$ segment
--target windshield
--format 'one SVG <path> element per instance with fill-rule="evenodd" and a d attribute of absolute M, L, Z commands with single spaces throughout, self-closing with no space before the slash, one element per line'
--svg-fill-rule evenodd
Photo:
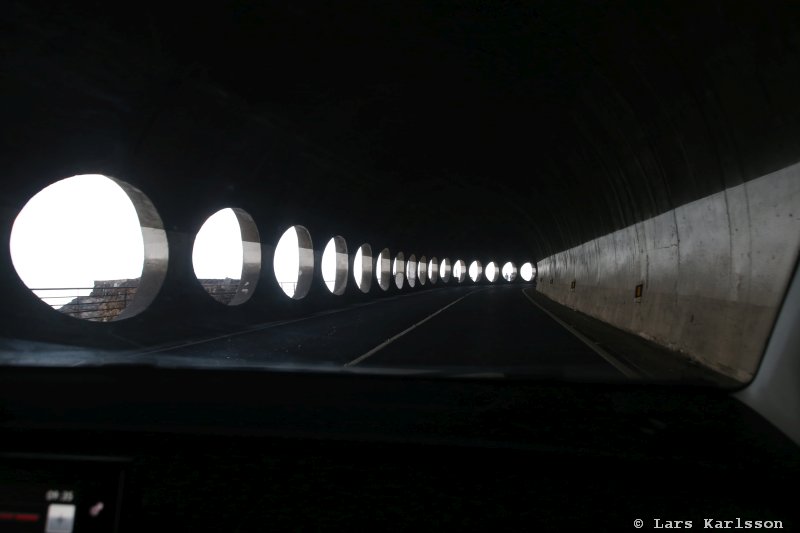
<path fill-rule="evenodd" d="M 800 80 L 793 46 L 800 36 L 786 5 L 715 6 L 644 3 L 553 2 L 535 6 L 489 4 L 368 6 L 351 12 L 336 6 L 193 6 L 191 17 L 143 8 L 123 15 L 76 11 L 60 4 L 41 9 L 17 4 L 6 10 L 4 108 L 3 278 L 7 287 L 0 342 L 0 364 L 61 366 L 129 364 L 597 381 L 656 381 L 736 387 L 753 379 L 796 267 L 800 245 L 800 117 L 794 91 Z"/>

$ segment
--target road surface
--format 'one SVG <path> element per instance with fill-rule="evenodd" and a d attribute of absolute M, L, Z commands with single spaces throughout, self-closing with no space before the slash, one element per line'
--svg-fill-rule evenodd
<path fill-rule="evenodd" d="M 478 373 L 534 375 L 557 378 L 601 380 L 620 379 L 623 375 L 592 348 L 542 310 L 526 297 L 520 284 L 483 287 L 450 287 L 405 294 L 381 299 L 283 323 L 266 324 L 250 331 L 158 351 L 159 356 L 223 359 L 233 363 L 312 367 L 318 366 L 375 369 L 433 370 L 466 375 Z"/>

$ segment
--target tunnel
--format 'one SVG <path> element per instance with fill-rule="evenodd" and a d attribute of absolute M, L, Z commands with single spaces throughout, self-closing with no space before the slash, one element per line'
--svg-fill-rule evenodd
<path fill-rule="evenodd" d="M 570 312 L 645 342 L 720 379 L 743 383 L 753 378 L 796 264 L 800 239 L 800 19 L 794 2 L 577 2 L 550 3 L 364 4 L 357 9 L 307 3 L 199 5 L 181 9 L 147 3 L 114 14 L 98 9 L 11 2 L 2 16 L 13 23 L 0 37 L 4 47 L 1 238 L 8 244 L 20 210 L 42 189 L 71 176 L 98 175 L 112 179 L 130 197 L 142 229 L 145 265 L 130 303 L 110 322 L 83 320 L 55 311 L 29 290 L 16 271 L 8 246 L 0 246 L 0 266 L 7 293 L 0 320 L 8 338 L 105 351 L 143 350 L 247 332 L 269 324 L 306 320 L 339 309 L 444 296 L 419 316 L 384 310 L 331 341 L 346 352 L 353 338 L 377 327 L 376 343 L 431 319 L 425 341 L 445 343 L 483 320 L 481 314 L 540 305 L 556 316 Z M 244 270 L 226 291 L 211 294 L 192 268 L 193 245 L 206 219 L 230 208 L 241 228 Z M 273 257 L 283 234 L 294 227 L 300 252 L 291 296 L 276 277 Z M 476 300 L 474 313 L 436 329 L 430 313 Z M 510 318 L 518 335 L 504 350 L 540 341 L 524 318 Z M 323 280 L 323 255 L 332 244 L 334 274 Z M 481 267 L 474 280 L 465 271 L 473 262 Z M 284 340 L 295 347 L 306 341 L 291 335 Z M 485 352 L 479 362 L 491 365 L 493 354 Z"/>

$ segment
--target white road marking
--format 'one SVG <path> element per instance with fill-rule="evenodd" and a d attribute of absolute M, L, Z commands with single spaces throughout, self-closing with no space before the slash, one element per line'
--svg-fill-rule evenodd
<path fill-rule="evenodd" d="M 384 348 L 390 344 L 418 327 L 470 295 L 480 292 L 481 289 L 470 292 L 457 299 L 431 314 L 430 315 L 401 332 L 388 339 L 359 357 L 345 364 L 344 367 L 352 367 L 360 363 Z"/>
<path fill-rule="evenodd" d="M 354 309 L 389 301 L 418 294 L 437 294 L 433 291 L 418 291 L 418 292 L 381 298 L 361 303 L 352 304 L 346 307 L 337 309 L 323 311 L 295 319 L 267 323 L 254 326 L 250 328 L 208 338 L 199 339 L 192 341 L 154 347 L 148 350 L 132 350 L 129 355 L 145 355 L 171 351 L 243 335 L 259 332 L 277 327 L 296 323 L 320 317 L 354 310 Z"/>
<path fill-rule="evenodd" d="M 531 302 L 550 317 L 584 343 L 625 376 L 629 378 L 638 378 L 640 375 L 620 362 L 613 356 L 598 345 L 569 325 L 557 317 L 534 300 L 523 289 L 522 294 Z"/>

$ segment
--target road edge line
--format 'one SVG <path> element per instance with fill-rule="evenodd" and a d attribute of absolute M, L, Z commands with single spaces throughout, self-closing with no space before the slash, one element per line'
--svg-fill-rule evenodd
<path fill-rule="evenodd" d="M 616 369 L 622 373 L 626 378 L 637 378 L 641 377 L 639 373 L 630 368 L 581 333 L 546 309 L 533 299 L 522 289 L 522 294 L 532 303 L 538 308 L 593 350 Z"/>

